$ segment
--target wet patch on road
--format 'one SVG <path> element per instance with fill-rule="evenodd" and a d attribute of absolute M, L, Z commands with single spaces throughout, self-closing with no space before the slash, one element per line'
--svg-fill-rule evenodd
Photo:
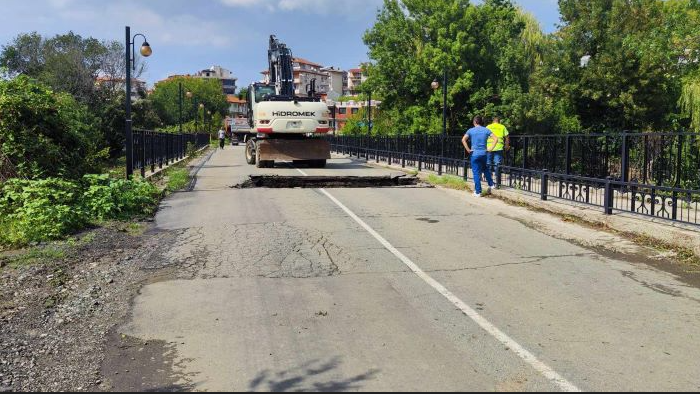
<path fill-rule="evenodd" d="M 290 176 L 268 175 L 253 175 L 247 180 L 241 184 L 231 187 L 236 189 L 257 188 L 370 188 L 393 187 L 428 187 L 428 185 L 421 183 L 420 179 L 414 176 L 407 175 L 402 173 L 388 176 Z"/>
<path fill-rule="evenodd" d="M 187 378 L 176 373 L 176 356 L 175 345 L 170 345 L 162 341 L 148 341 L 119 334 L 115 331 L 110 336 L 112 345 L 107 348 L 104 363 L 102 367 L 101 374 L 104 378 L 100 389 L 115 392 L 178 392 L 191 391 L 195 388 L 189 383 Z"/>

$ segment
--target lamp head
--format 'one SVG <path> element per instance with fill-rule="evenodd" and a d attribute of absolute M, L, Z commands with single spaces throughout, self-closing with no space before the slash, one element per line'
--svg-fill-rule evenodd
<path fill-rule="evenodd" d="M 431 88 L 434 90 L 435 90 L 439 89 L 440 85 L 436 78 L 431 84 Z"/>
<path fill-rule="evenodd" d="M 153 52 L 151 47 L 147 41 L 144 41 L 144 42 L 140 49 L 140 52 L 142 56 L 147 57 L 151 56 Z"/>
<path fill-rule="evenodd" d="M 186 95 L 187 98 L 192 98 L 193 96 L 192 92 L 188 91 L 187 91 L 185 95 Z"/>

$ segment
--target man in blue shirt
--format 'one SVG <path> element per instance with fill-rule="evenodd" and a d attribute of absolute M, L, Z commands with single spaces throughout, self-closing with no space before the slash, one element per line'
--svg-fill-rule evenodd
<path fill-rule="evenodd" d="M 473 123 L 474 127 L 468 130 L 462 140 L 462 142 L 468 154 L 471 154 L 471 164 L 475 185 L 474 197 L 481 197 L 482 193 L 482 186 L 481 184 L 482 174 L 485 175 L 489 187 L 487 192 L 490 193 L 494 185 L 492 175 L 487 166 L 487 153 L 492 151 L 494 147 L 498 145 L 499 141 L 499 137 L 495 135 L 492 131 L 485 127 L 483 117 L 475 116 Z M 468 143 L 471 139 L 471 149 Z M 493 143 L 489 144 L 490 139 Z"/>

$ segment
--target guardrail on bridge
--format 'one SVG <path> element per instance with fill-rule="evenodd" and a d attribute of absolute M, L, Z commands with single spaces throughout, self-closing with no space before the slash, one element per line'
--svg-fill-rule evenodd
<path fill-rule="evenodd" d="M 535 146 L 530 139 L 542 137 L 513 137 L 514 147 L 507 156 L 506 164 L 498 168 L 493 168 L 497 185 L 537 195 L 543 200 L 560 199 L 601 208 L 607 214 L 622 212 L 696 225 L 700 225 L 700 190 L 660 184 L 656 185 L 623 178 L 620 173 L 592 172 L 593 176 L 574 174 L 574 163 L 581 163 L 585 161 L 571 159 L 572 155 L 565 156 L 564 164 L 570 173 L 541 169 L 525 168 L 545 162 L 525 153 Z M 461 145 L 461 137 L 445 137 L 444 157 L 440 155 L 442 141 L 440 136 L 364 137 L 334 136 L 329 137 L 333 152 L 400 166 L 460 176 L 469 181 L 471 174 L 470 161 Z M 692 135 L 695 147 L 681 141 L 691 140 L 688 133 L 662 134 L 662 138 L 670 135 L 675 137 L 677 158 L 671 161 L 678 163 L 688 160 L 686 167 L 700 166 L 697 137 Z M 620 170 L 631 174 L 630 166 L 622 163 L 631 160 L 631 147 L 620 148 Z M 608 137 L 629 144 L 632 139 L 641 139 L 639 134 L 622 134 Z M 679 184 L 683 171 L 678 171 L 673 182 Z M 640 140 L 652 141 L 654 136 L 644 137 Z M 608 155 L 608 168 L 615 168 L 609 164 L 613 155 Z M 661 161 L 660 151 L 656 151 L 655 157 Z M 568 143 L 571 148 L 575 143 L 570 138 Z M 652 157 L 651 152 L 646 150 L 647 158 Z M 685 167 L 676 164 L 675 170 Z M 689 151 L 690 157 L 682 156 Z M 563 167 L 553 166 L 559 171 Z M 516 162 L 521 166 L 512 166 Z"/>
<path fill-rule="evenodd" d="M 149 167 L 152 174 L 156 171 L 156 166 L 160 169 L 179 160 L 184 159 L 187 155 L 188 145 L 195 149 L 199 149 L 208 146 L 210 142 L 210 135 L 206 133 L 179 134 L 175 134 L 145 130 L 134 130 L 133 147 L 133 167 L 135 170 L 140 169 L 142 178 L 146 176 L 146 172 Z"/>

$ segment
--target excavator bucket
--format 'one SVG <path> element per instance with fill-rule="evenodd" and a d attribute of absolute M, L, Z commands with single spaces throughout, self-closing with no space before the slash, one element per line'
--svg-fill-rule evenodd
<path fill-rule="evenodd" d="M 329 141 L 319 138 L 311 138 L 302 140 L 289 140 L 279 139 L 263 140 L 258 142 L 258 149 L 259 159 L 265 161 L 295 161 L 318 160 L 327 160 L 331 158 Z"/>

